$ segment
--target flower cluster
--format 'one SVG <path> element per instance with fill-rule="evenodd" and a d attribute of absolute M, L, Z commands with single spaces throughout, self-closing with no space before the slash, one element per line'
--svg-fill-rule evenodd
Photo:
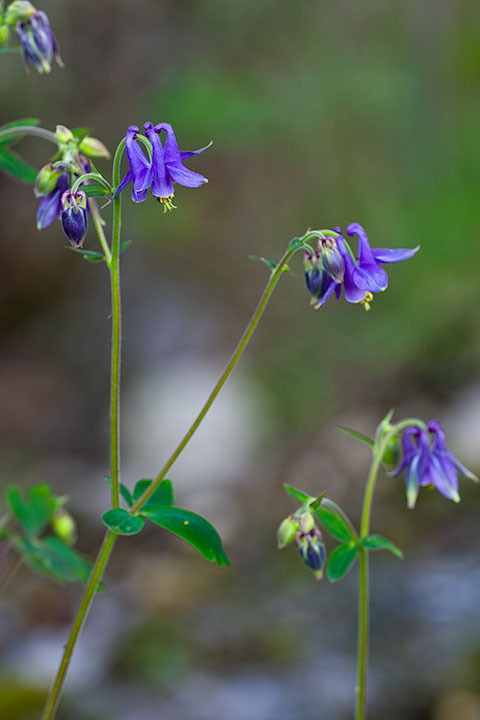
<path fill-rule="evenodd" d="M 458 471 L 464 476 L 478 482 L 478 478 L 460 462 L 446 446 L 444 430 L 438 421 L 432 419 L 425 428 L 420 426 L 413 426 L 405 430 L 402 437 L 402 446 L 403 456 L 400 463 L 393 474 L 396 478 L 403 470 L 406 485 L 407 505 L 412 510 L 415 506 L 420 487 L 427 486 L 435 487 L 441 494 L 455 502 L 460 502 L 460 497 L 458 491 Z"/>
<path fill-rule="evenodd" d="M 177 183 L 186 187 L 196 188 L 208 182 L 207 178 L 184 167 L 183 160 L 206 150 L 212 143 L 198 150 L 181 152 L 178 145 L 172 126 L 167 123 L 161 123 L 154 126 L 150 121 L 143 125 L 149 144 L 148 150 L 152 153 L 148 157 L 139 145 L 139 127 L 130 125 L 126 133 L 126 152 L 130 168 L 116 190 L 116 196 L 132 182 L 132 201 L 137 202 L 143 202 L 147 197 L 149 188 L 154 197 L 163 205 L 165 211 L 174 208 L 173 202 L 174 190 L 173 184 Z M 165 142 L 163 145 L 160 136 L 161 131 L 165 131 Z"/>
<path fill-rule="evenodd" d="M 318 232 L 318 245 L 315 249 L 305 251 L 304 262 L 306 284 L 311 296 L 311 303 L 315 310 L 322 307 L 334 292 L 338 300 L 341 296 L 343 286 L 346 300 L 351 303 L 362 303 L 368 311 L 374 294 L 385 290 L 388 285 L 388 276 L 381 264 L 398 262 L 411 258 L 419 248 L 409 249 L 371 249 L 365 229 L 357 223 L 352 223 L 345 229 L 349 236 L 358 235 L 358 258 L 354 255 L 349 245 L 341 233 L 341 229 L 337 226 L 330 234 Z"/>
<path fill-rule="evenodd" d="M 16 0 L 7 7 L 3 20 L 0 24 L 3 31 L 4 41 L 8 40 L 8 28 L 13 27 L 22 45 L 23 57 L 27 69 L 33 67 L 40 73 L 50 73 L 54 59 L 60 67 L 64 67 L 59 52 L 58 44 L 52 30 L 47 15 L 42 11 L 38 11 L 28 0 Z"/>
<path fill-rule="evenodd" d="M 322 533 L 316 525 L 312 512 L 305 506 L 301 506 L 297 512 L 284 519 L 278 529 L 277 536 L 278 548 L 282 549 L 294 541 L 298 550 L 301 560 L 308 569 L 312 571 L 316 579 L 322 579 L 327 559 L 326 549 L 323 540 Z"/>

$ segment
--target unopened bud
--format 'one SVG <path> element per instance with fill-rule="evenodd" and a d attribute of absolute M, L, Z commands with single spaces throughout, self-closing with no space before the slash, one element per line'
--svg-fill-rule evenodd
<path fill-rule="evenodd" d="M 36 12 L 36 8 L 31 3 L 26 0 L 16 0 L 7 7 L 5 15 L 5 19 L 7 23 L 14 25 L 18 22 L 25 22 L 32 18 Z"/>
<path fill-rule="evenodd" d="M 98 139 L 88 136 L 83 138 L 79 146 L 79 151 L 90 157 L 99 157 L 110 158 L 110 153 L 104 144 Z"/>
<path fill-rule="evenodd" d="M 312 571 L 316 579 L 321 579 L 323 576 L 323 572 L 326 562 L 326 550 L 321 533 L 316 527 L 307 534 L 301 533 L 297 533 L 296 540 L 297 547 L 302 561 L 306 567 Z"/>
<path fill-rule="evenodd" d="M 278 549 L 282 549 L 294 541 L 299 528 L 299 524 L 296 518 L 292 514 L 282 521 L 277 532 L 277 539 Z"/>
<path fill-rule="evenodd" d="M 54 190 L 55 187 L 60 176 L 65 173 L 65 168 L 54 168 L 52 163 L 47 163 L 39 172 L 35 181 L 34 192 L 37 197 L 44 197 Z"/>
<path fill-rule="evenodd" d="M 69 545 L 73 545 L 76 539 L 76 527 L 74 519 L 66 510 L 62 508 L 52 517 L 51 523 L 53 531 L 58 537 Z"/>
<path fill-rule="evenodd" d="M 315 528 L 315 521 L 313 515 L 309 510 L 306 510 L 298 516 L 299 528 L 302 533 L 308 533 Z"/>
<path fill-rule="evenodd" d="M 73 194 L 69 189 L 62 195 L 62 204 L 63 210 L 61 216 L 62 226 L 65 234 L 74 248 L 82 247 L 84 238 L 86 234 L 88 226 L 87 200 L 84 192 L 80 190 Z"/>
<path fill-rule="evenodd" d="M 322 253 L 323 267 L 330 277 L 337 283 L 342 283 L 344 279 L 345 267 L 345 262 L 337 246 L 336 240 L 332 237 L 329 237 L 319 240 L 319 246 Z"/>
<path fill-rule="evenodd" d="M 62 125 L 57 125 L 55 134 L 58 140 L 62 144 L 66 144 L 73 141 L 74 137 L 70 129 Z"/>

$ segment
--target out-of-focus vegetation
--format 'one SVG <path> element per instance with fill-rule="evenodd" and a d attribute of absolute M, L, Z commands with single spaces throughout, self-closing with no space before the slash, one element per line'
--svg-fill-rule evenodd
<path fill-rule="evenodd" d="M 88 126 L 113 150 L 131 123 L 172 122 L 182 148 L 200 147 L 213 138 L 213 148 L 186 162 L 211 180 L 197 192 L 178 187 L 175 211 L 165 216 L 153 200 L 137 206 L 124 196 L 124 239 L 135 241 L 122 257 L 124 312 L 124 482 L 150 476 L 160 467 L 175 419 L 161 408 L 185 418 L 183 387 L 201 400 L 211 389 L 203 381 L 219 372 L 246 322 L 266 279 L 266 268 L 247 259 L 252 253 L 276 260 L 291 237 L 311 227 L 361 222 L 374 247 L 422 246 L 415 259 L 390 268 L 390 289 L 375 298 L 371 312 L 333 299 L 319 312 L 310 310 L 299 258 L 282 282 L 249 349 L 221 418 L 237 430 L 215 444 L 215 411 L 188 459 L 173 475 L 178 495 L 194 493 L 200 512 L 212 501 L 234 568 L 220 572 L 156 532 L 119 543 L 104 594 L 92 616 L 74 665 L 64 718 L 208 718 L 309 720 L 320 715 L 341 720 L 351 716 L 355 604 L 336 587 L 314 583 L 292 553 L 275 554 L 275 525 L 290 509 L 280 484 L 289 481 L 317 494 L 324 489 L 356 515 L 368 458 L 363 449 L 331 428 L 336 421 L 370 433 L 391 406 L 401 415 L 439 416 L 457 441 L 467 436 L 466 417 L 480 429 L 480 411 L 465 410 L 476 391 L 480 366 L 478 200 L 480 181 L 480 7 L 475 2 L 308 2 L 171 0 L 166 2 L 45 3 L 67 68 L 28 79 L 16 54 L 1 56 L 0 122 L 37 115 L 44 125 Z M 36 201 L 30 189 L 1 176 L 0 355 L 0 470 L 2 483 L 50 482 L 56 493 L 68 493 L 79 518 L 79 549 L 92 557 L 102 533 L 99 517 L 109 505 L 101 477 L 107 466 L 109 299 L 106 271 L 62 250 L 66 243 L 59 224 L 38 234 L 35 228 Z M 380 558 L 373 567 L 372 717 L 444 720 L 451 713 L 463 720 L 479 714 L 478 557 L 478 492 L 464 483 L 460 507 L 426 493 L 414 514 L 405 511 L 402 483 L 388 479 L 380 484 L 374 526 L 403 547 L 406 562 Z M 37 688 L 46 688 L 78 597 L 78 589 L 60 589 L 22 571 L 3 598 L 1 671 L 29 688 L 23 710 L 14 698 L 5 713 L 12 720 L 33 718 Z M 29 139 L 21 148 L 40 168 L 51 149 Z M 259 507 L 252 507 L 248 489 L 262 487 Z M 471 441 L 469 463 L 478 470 L 480 456 Z M 97 651 L 100 628 L 106 633 L 103 652 Z M 93 230 L 85 246 L 96 248 Z M 225 460 L 211 467 L 214 453 Z"/>

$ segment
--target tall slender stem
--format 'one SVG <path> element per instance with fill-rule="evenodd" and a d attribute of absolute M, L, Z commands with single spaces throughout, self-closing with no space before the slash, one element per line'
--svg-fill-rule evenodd
<path fill-rule="evenodd" d="M 92 571 L 68 638 L 59 668 L 45 705 L 41 720 L 52 720 L 55 716 L 58 705 L 73 652 L 79 635 L 82 629 L 99 584 L 117 538 L 113 532 L 107 530 L 94 567 Z"/>
<path fill-rule="evenodd" d="M 358 635 L 356 703 L 356 720 L 366 720 L 367 714 L 367 689 L 368 667 L 369 633 L 369 553 L 364 547 L 359 546 L 359 586 Z M 370 531 L 371 510 L 378 473 L 386 450 L 393 437 L 400 434 L 403 430 L 412 425 L 425 427 L 424 421 L 414 418 L 409 418 L 392 427 L 382 441 L 379 447 L 375 449 L 373 458 L 367 479 L 364 496 L 360 530 L 360 541 L 368 536 Z"/>
<path fill-rule="evenodd" d="M 97 588 L 100 582 L 116 541 L 116 536 L 112 531 L 107 531 L 97 559 L 92 571 L 70 633 L 60 665 L 46 704 L 41 720 L 54 720 L 72 655 L 79 635 L 87 616 Z M 292 256 L 300 248 L 296 247 L 286 251 L 271 276 L 258 305 L 232 357 L 192 426 L 174 452 L 167 464 L 167 470 L 161 471 L 165 473 L 184 448 L 205 416 L 219 392 L 239 360 L 255 329 L 286 265 Z M 157 486 L 164 475 L 160 474 L 156 480 Z M 112 246 L 112 256 L 116 255 Z M 140 505 L 145 501 L 141 498 Z"/>
<path fill-rule="evenodd" d="M 119 434 L 120 430 L 120 398 L 121 346 L 121 310 L 120 287 L 120 268 L 119 255 L 121 220 L 121 196 L 118 195 L 114 202 L 113 232 L 111 258 L 109 265 L 111 284 L 112 306 L 112 334 L 111 367 L 110 411 L 111 431 L 111 472 L 112 494 L 112 508 L 119 508 L 120 442 Z"/>
<path fill-rule="evenodd" d="M 290 259 L 299 248 L 293 248 L 289 246 L 277 265 L 271 276 L 248 325 L 235 350 L 202 408 L 192 424 L 153 482 L 129 512 L 136 513 L 154 492 L 168 471 L 182 452 L 200 425 L 217 396 L 231 374 L 246 348 L 261 318 L 271 296 Z"/>

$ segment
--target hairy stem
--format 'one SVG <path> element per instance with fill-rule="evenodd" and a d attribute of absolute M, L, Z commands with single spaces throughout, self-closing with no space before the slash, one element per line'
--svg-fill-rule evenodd
<path fill-rule="evenodd" d="M 82 600 L 73 624 L 58 671 L 51 690 L 41 720 L 54 720 L 70 662 L 78 637 L 86 619 L 96 591 L 100 582 L 116 541 L 116 536 L 112 531 L 107 531 L 100 551 L 92 571 Z M 194 423 L 170 458 L 167 470 L 163 469 L 164 474 L 187 444 L 205 416 L 219 392 L 235 367 L 247 345 L 284 270 L 287 263 L 299 247 L 292 249 L 288 248 L 272 274 L 256 309 L 235 351 L 216 385 Z M 150 495 L 146 494 L 137 505 L 141 505 Z M 164 475 L 160 474 L 155 482 L 157 486 Z M 113 257 L 116 254 L 112 249 Z M 137 511 L 134 507 L 131 512 Z M 116 161 L 119 154 L 117 150 Z M 114 228 L 116 223 L 114 219 Z"/>
<path fill-rule="evenodd" d="M 356 720 L 366 720 L 367 714 L 367 688 L 368 666 L 369 630 L 369 554 L 366 548 L 359 546 L 359 585 L 358 634 L 356 703 Z M 379 447 L 375 449 L 365 488 L 360 530 L 360 541 L 368 536 L 370 531 L 371 511 L 377 477 L 385 453 L 392 438 L 396 435 L 400 435 L 407 427 L 414 426 L 426 427 L 422 420 L 414 418 L 409 418 L 392 427 L 381 443 Z"/>
<path fill-rule="evenodd" d="M 119 255 L 121 220 L 121 199 L 120 194 L 114 201 L 114 212 L 111 260 L 109 264 L 111 283 L 112 307 L 112 338 L 111 371 L 110 411 L 111 431 L 111 472 L 112 494 L 112 508 L 119 508 L 120 442 L 120 402 L 121 318 L 120 279 L 120 270 Z"/>
<path fill-rule="evenodd" d="M 58 139 L 54 133 L 45 129 L 34 126 L 30 126 L 19 126 L 7 128 L 0 130 L 0 140 L 4 140 L 11 136 L 27 136 L 25 135 L 40 137 L 51 142 L 52 142 L 58 146 Z"/>
<path fill-rule="evenodd" d="M 79 635 L 82 629 L 101 579 L 117 538 L 113 532 L 107 531 L 96 561 L 88 582 L 69 635 L 58 671 L 48 697 L 41 720 L 51 720 L 55 717 L 73 652 Z"/>
<path fill-rule="evenodd" d="M 133 514 L 137 512 L 155 491 L 160 483 L 186 446 L 201 424 L 220 391 L 230 376 L 246 348 L 261 318 L 271 296 L 290 259 L 299 248 L 290 249 L 290 245 L 280 260 L 273 272 L 247 327 L 230 359 L 217 382 L 196 418 L 153 482 L 129 512 Z"/>

